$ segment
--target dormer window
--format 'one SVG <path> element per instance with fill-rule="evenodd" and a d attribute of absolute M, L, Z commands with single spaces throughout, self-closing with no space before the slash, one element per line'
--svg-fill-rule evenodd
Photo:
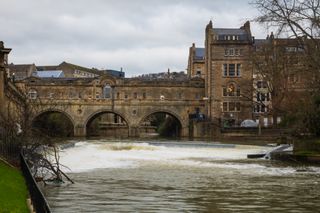
<path fill-rule="evenodd" d="M 224 40 L 230 40 L 234 41 L 239 40 L 239 36 L 237 35 L 225 35 L 224 38 Z"/>

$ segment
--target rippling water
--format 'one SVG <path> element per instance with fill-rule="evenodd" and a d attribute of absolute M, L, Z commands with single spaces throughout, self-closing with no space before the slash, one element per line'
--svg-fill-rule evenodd
<path fill-rule="evenodd" d="M 61 187 L 45 187 L 45 193 L 53 212 L 207 212 L 319 212 L 320 206 L 320 167 L 303 168 L 302 172 L 300 167 L 277 164 L 267 160 L 256 160 L 246 159 L 247 153 L 258 153 L 270 149 L 266 147 L 237 145 L 197 146 L 191 145 L 175 146 L 164 144 L 136 143 L 131 142 L 123 143 L 104 141 L 76 142 L 75 147 L 66 149 L 61 152 L 61 163 L 69 167 L 68 173 L 76 183 Z"/>

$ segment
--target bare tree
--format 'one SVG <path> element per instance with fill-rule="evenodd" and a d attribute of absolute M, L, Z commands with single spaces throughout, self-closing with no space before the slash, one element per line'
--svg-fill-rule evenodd
<path fill-rule="evenodd" d="M 319 107 L 320 73 L 320 0 L 253 0 L 251 4 L 259 10 L 260 15 L 254 20 L 265 25 L 269 28 L 276 30 L 276 36 L 280 42 L 282 37 L 286 37 L 286 41 L 292 41 L 296 42 L 294 52 L 290 60 L 288 65 L 292 67 L 291 71 L 288 75 L 285 81 L 295 79 L 289 77 L 294 75 L 293 71 L 298 73 L 301 78 L 303 85 L 300 89 L 295 87 L 296 83 L 294 81 L 289 84 L 287 88 L 286 97 L 282 102 L 281 106 L 290 106 L 290 108 L 286 108 L 286 115 L 289 116 L 295 125 L 300 124 L 299 129 L 305 129 L 302 131 L 310 131 L 320 135 L 320 121 L 314 121 L 320 119 L 313 119 L 318 117 Z M 281 89 L 277 88 L 273 88 L 277 96 L 280 92 L 279 100 L 281 100 Z M 293 56 L 297 57 L 298 64 L 292 63 Z M 286 57 L 290 55 L 287 50 Z M 280 72 L 285 73 L 285 68 Z M 279 80 L 284 76 L 278 76 Z M 272 102 L 277 101 L 273 99 Z M 308 103 L 306 106 L 304 103 Z"/>
<path fill-rule="evenodd" d="M 43 180 L 51 179 L 52 180 L 57 180 L 62 182 L 64 177 L 69 181 L 73 183 L 73 181 L 60 169 L 64 167 L 59 160 L 59 148 L 53 139 L 33 127 L 33 118 L 43 110 L 43 107 L 49 104 L 53 109 L 60 106 L 53 100 L 43 100 L 40 98 L 34 99 L 28 99 L 26 94 L 25 94 L 10 82 L 8 84 L 12 88 L 6 88 L 6 98 L 7 96 L 6 106 L 0 112 L 0 128 L 1 132 L 0 145 L 0 153 L 11 162 L 16 163 L 19 158 L 20 150 L 22 150 L 35 176 L 41 176 Z M 15 91 L 8 91 L 11 89 Z"/>
<path fill-rule="evenodd" d="M 313 81 L 309 82 L 310 87 L 319 90 L 320 88 L 320 59 L 320 0 L 254 0 L 252 3 L 259 11 L 261 15 L 254 19 L 258 22 L 274 29 L 277 31 L 277 36 L 285 35 L 287 37 L 295 38 L 303 50 L 306 57 L 304 62 L 307 67 L 310 75 L 314 76 Z"/>

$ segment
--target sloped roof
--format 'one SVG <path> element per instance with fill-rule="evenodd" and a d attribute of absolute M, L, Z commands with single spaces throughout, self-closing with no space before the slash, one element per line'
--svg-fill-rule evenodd
<path fill-rule="evenodd" d="M 31 69 L 32 69 L 32 67 L 36 65 L 32 64 L 9 64 L 8 67 L 12 73 L 13 72 L 17 73 L 20 72 L 25 72 Z"/>
<path fill-rule="evenodd" d="M 7 66 L 9 69 L 11 73 L 15 73 L 16 80 L 21 80 L 25 78 L 29 77 L 33 74 L 31 73 L 36 70 L 36 68 L 34 64 L 16 64 L 10 63 L 12 64 L 8 64 Z"/>
<path fill-rule="evenodd" d="M 64 77 L 64 74 L 62 70 L 48 70 L 44 71 L 37 71 L 35 75 L 36 76 L 42 78 L 48 78 L 52 77 L 53 78 L 59 78 Z"/>
<path fill-rule="evenodd" d="M 218 36 L 219 40 L 225 40 L 225 36 L 238 36 L 238 38 L 237 40 L 241 41 L 245 41 L 249 39 L 249 35 L 247 31 L 245 29 L 231 28 L 213 28 L 213 32 Z"/>
<path fill-rule="evenodd" d="M 205 56 L 205 48 L 195 48 L 195 52 L 194 59 L 203 60 Z"/>
<path fill-rule="evenodd" d="M 37 70 L 40 71 L 53 70 L 57 70 L 58 68 L 58 66 L 54 65 L 50 66 L 52 65 L 48 66 L 36 66 Z"/>
<path fill-rule="evenodd" d="M 242 29 L 234 28 L 213 28 L 213 30 L 216 34 L 221 35 L 247 35 L 247 34 L 246 30 Z"/>

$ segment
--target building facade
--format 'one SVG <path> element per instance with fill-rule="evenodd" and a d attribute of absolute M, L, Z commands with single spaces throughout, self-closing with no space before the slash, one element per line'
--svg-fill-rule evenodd
<path fill-rule="evenodd" d="M 238 126 L 243 120 L 252 118 L 252 68 L 249 60 L 253 42 L 254 42 L 250 28 L 250 23 L 246 22 L 241 28 L 214 28 L 212 22 L 210 21 L 205 30 L 205 87 L 206 111 L 208 118 L 212 121 L 216 120 L 224 126 Z"/>
<path fill-rule="evenodd" d="M 193 43 L 191 47 L 189 49 L 189 54 L 187 71 L 187 75 L 189 78 L 198 77 L 205 78 L 205 48 L 202 48 L 196 47 L 194 43 Z"/>

